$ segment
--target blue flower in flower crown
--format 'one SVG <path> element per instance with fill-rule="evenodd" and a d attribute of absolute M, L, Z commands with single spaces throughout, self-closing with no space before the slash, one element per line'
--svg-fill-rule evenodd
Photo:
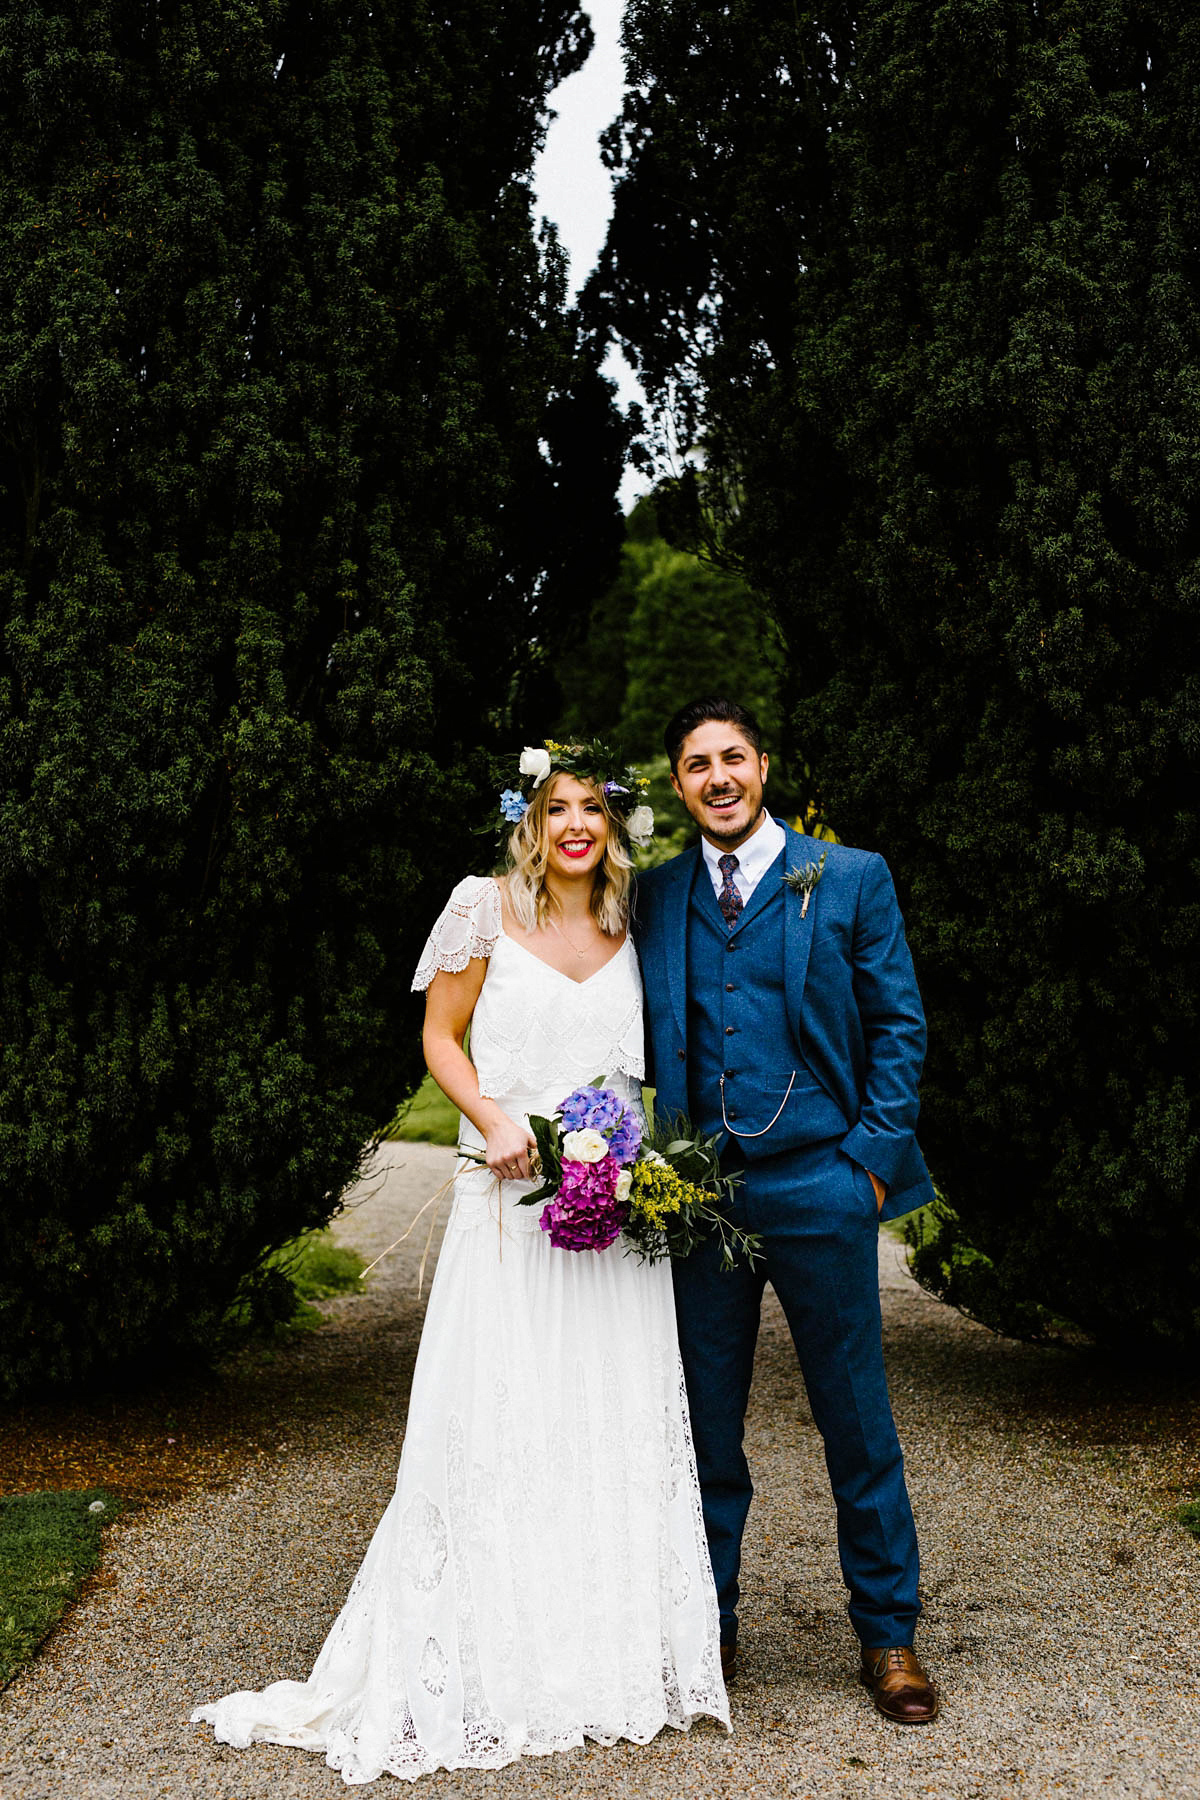
<path fill-rule="evenodd" d="M 503 818 L 508 822 L 514 824 L 520 821 L 527 809 L 528 803 L 519 791 L 507 788 L 500 793 L 500 808 Z"/>

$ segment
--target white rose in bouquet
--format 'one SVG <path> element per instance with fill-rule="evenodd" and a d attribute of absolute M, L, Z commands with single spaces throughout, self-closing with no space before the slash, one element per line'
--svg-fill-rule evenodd
<path fill-rule="evenodd" d="M 615 1199 L 622 1203 L 628 1199 L 632 1186 L 632 1173 L 630 1169 L 624 1167 L 618 1175 L 615 1190 Z"/>
<path fill-rule="evenodd" d="M 561 1140 L 561 1154 L 564 1160 L 586 1163 L 597 1163 L 608 1154 L 608 1142 L 600 1132 L 591 1127 L 566 1133 Z"/>

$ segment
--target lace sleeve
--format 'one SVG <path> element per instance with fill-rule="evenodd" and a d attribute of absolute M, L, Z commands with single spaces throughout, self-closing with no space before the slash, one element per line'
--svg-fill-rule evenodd
<path fill-rule="evenodd" d="M 438 971 L 462 972 L 472 958 L 489 958 L 501 929 L 501 904 L 499 887 L 493 878 L 472 876 L 465 879 L 454 888 L 448 903 L 435 924 L 424 949 L 412 983 L 413 990 L 426 990 Z"/>

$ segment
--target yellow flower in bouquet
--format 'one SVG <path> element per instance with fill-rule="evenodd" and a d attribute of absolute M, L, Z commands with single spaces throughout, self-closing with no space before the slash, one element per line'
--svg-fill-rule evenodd
<path fill-rule="evenodd" d="M 634 1215 L 640 1215 L 653 1230 L 662 1230 L 668 1218 L 702 1202 L 706 1197 L 703 1192 L 681 1178 L 668 1164 L 652 1154 L 635 1163 L 631 1171 L 630 1207 Z"/>

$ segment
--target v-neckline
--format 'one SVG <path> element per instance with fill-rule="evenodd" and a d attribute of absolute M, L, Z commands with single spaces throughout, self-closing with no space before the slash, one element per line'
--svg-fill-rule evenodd
<path fill-rule="evenodd" d="M 499 935 L 516 948 L 544 967 L 576 986 L 582 988 L 599 977 L 615 962 L 625 949 L 629 942 L 628 931 L 615 952 L 597 969 L 582 979 L 575 978 L 539 956 L 525 945 L 510 935 L 502 926 Z"/>

